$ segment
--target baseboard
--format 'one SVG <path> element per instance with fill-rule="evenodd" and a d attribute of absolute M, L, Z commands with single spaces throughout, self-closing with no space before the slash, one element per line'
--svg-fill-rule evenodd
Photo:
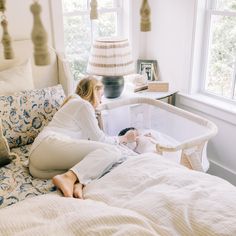
<path fill-rule="evenodd" d="M 219 164 L 211 160 L 210 161 L 210 167 L 208 171 L 206 172 L 208 173 L 222 178 L 226 180 L 232 184 L 236 186 L 236 173 L 231 170 L 230 170 Z"/>

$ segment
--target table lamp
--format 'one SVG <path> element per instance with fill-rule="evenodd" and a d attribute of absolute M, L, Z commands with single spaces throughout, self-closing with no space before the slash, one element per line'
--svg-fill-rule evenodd
<path fill-rule="evenodd" d="M 112 37 L 114 38 L 100 38 L 95 40 L 92 46 L 87 68 L 87 73 L 95 75 L 102 76 L 102 82 L 104 86 L 104 93 L 105 97 L 110 98 L 116 98 L 120 96 L 123 90 L 124 86 L 124 75 L 130 74 L 134 72 L 134 65 L 128 40 L 126 39 L 118 38 Z"/>

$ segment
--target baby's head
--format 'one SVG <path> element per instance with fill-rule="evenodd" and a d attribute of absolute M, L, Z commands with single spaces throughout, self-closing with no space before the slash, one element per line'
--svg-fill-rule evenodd
<path fill-rule="evenodd" d="M 137 137 L 138 135 L 138 130 L 136 128 L 132 127 L 127 127 L 129 128 L 126 128 L 120 131 L 118 135 L 118 136 L 122 136 L 126 134 L 127 132 L 132 130 L 133 131 L 137 131 Z M 137 146 L 137 142 L 134 141 L 134 142 L 127 143 L 126 146 L 132 150 L 136 150 L 135 149 Z"/>
<path fill-rule="evenodd" d="M 122 136 L 126 134 L 129 130 L 136 130 L 137 132 L 137 129 L 133 127 L 130 127 L 126 128 L 120 131 L 118 135 L 118 136 Z"/>

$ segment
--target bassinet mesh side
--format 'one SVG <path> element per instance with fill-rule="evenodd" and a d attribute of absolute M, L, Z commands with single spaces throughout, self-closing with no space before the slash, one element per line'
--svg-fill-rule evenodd
<path fill-rule="evenodd" d="M 110 135 L 116 135 L 123 129 L 129 127 L 134 127 L 138 129 L 149 129 L 157 131 L 172 138 L 175 142 L 169 144 L 157 143 L 157 151 L 163 155 L 170 155 L 170 153 L 178 152 L 180 161 L 189 167 L 199 170 L 207 170 L 209 166 L 209 163 L 206 156 L 206 146 L 209 139 L 216 134 L 217 128 L 213 123 L 199 116 L 162 102 L 151 99 L 143 98 L 132 98 L 134 99 L 116 101 L 102 106 L 100 107 L 101 117 L 103 122 L 104 132 Z M 204 164 L 203 168 L 200 167 Z"/>
<path fill-rule="evenodd" d="M 208 132 L 209 128 L 207 126 L 203 126 L 186 118 L 156 106 L 144 103 L 135 104 L 127 105 L 115 108 L 110 110 L 106 110 L 102 111 L 102 117 L 104 129 L 104 132 L 110 135 L 116 135 L 123 129 L 129 127 L 134 127 L 138 129 L 151 129 L 156 130 L 175 139 L 175 140 L 180 143 L 202 135 Z"/>

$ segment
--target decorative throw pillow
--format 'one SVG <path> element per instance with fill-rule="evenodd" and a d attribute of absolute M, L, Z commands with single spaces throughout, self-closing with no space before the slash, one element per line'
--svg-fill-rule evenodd
<path fill-rule="evenodd" d="M 34 89 L 33 79 L 32 72 L 31 63 L 30 59 L 24 63 L 2 71 L 0 71 L 0 94 L 3 95 L 9 95 L 19 91 L 30 90 Z"/>
<path fill-rule="evenodd" d="M 52 118 L 55 113 L 59 108 L 64 100 L 65 96 L 63 89 L 61 85 L 40 89 L 30 90 L 19 92 L 9 96 L 0 96 L 0 116 L 2 120 L 2 125 L 3 133 L 8 142 L 10 148 L 17 147 L 28 144 L 32 143 L 37 135 L 43 128 Z"/>
<path fill-rule="evenodd" d="M 1 167 L 10 163 L 13 155 L 10 151 L 7 141 L 3 135 L 2 131 L 2 127 L 1 118 L 0 121 L 0 167 Z"/>

